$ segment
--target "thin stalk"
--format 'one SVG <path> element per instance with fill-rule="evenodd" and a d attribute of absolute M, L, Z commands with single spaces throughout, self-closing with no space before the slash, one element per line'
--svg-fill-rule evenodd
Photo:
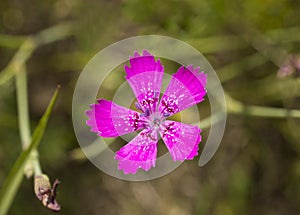
<path fill-rule="evenodd" d="M 35 148 L 31 154 L 29 158 L 33 167 L 34 173 L 35 176 L 43 174 L 42 173 L 42 171 L 41 166 L 39 160 L 39 155 L 37 150 Z"/>
<path fill-rule="evenodd" d="M 16 89 L 17 99 L 18 113 L 19 129 L 22 147 L 24 151 L 27 147 L 28 147 L 31 140 L 31 135 L 29 118 L 28 103 L 27 77 L 26 69 L 23 65 L 18 69 L 20 70 L 16 75 Z M 27 162 L 24 168 L 24 172 L 27 178 L 31 177 L 33 173 L 37 175 L 36 171 L 40 173 L 41 171 L 40 163 L 38 159 L 38 153 L 36 149 L 34 149 L 32 153 L 31 153 Z"/>
<path fill-rule="evenodd" d="M 21 142 L 23 149 L 27 148 L 29 144 L 31 139 L 31 135 L 29 119 L 28 102 L 27 81 L 27 77 L 26 70 L 24 66 L 23 66 L 19 68 L 20 72 L 17 73 L 16 78 L 16 92 L 17 98 L 18 112 L 19 130 L 20 134 Z"/>
<path fill-rule="evenodd" d="M 281 108 L 266 107 L 250 105 L 249 106 L 245 105 L 244 106 L 241 113 L 245 115 L 261 117 L 265 117 L 282 118 L 300 118 L 300 110 L 296 110 L 294 109 L 292 110 Z"/>
<path fill-rule="evenodd" d="M 238 114 L 252 116 L 261 117 L 282 118 L 300 118 L 300 110 L 294 109 L 277 108 L 253 105 L 246 105 L 234 99 L 227 95 L 226 94 L 227 110 L 229 114 Z"/>
<path fill-rule="evenodd" d="M 10 80 L 20 71 L 20 67 L 23 67 L 32 54 L 39 46 L 47 44 L 56 41 L 64 39 L 70 36 L 73 32 L 71 23 L 62 23 L 64 24 L 59 24 L 50 28 L 43 30 L 35 35 L 29 36 L 25 40 L 20 47 L 12 59 L 9 63 L 0 73 L 0 86 L 4 84 Z"/>

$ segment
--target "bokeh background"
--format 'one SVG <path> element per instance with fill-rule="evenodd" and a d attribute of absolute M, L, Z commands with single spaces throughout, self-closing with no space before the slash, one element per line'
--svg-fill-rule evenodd
<path fill-rule="evenodd" d="M 80 153 L 73 129 L 71 117 L 71 106 L 73 91 L 81 70 L 96 53 L 105 47 L 124 38 L 137 35 L 152 34 L 171 36 L 189 43 L 202 52 L 216 70 L 226 92 L 230 97 L 247 105 L 254 105 L 292 109 L 300 109 L 300 88 L 299 75 L 300 67 L 297 60 L 300 44 L 300 2 L 292 0 L 214 0 L 206 1 L 184 0 L 168 0 L 164 1 L 152 0 L 110 0 L 0 0 L 0 70 L 5 69 L 27 35 L 36 35 L 41 31 L 55 25 L 64 24 L 72 27 L 62 30 L 67 35 L 59 39 L 39 46 L 27 61 L 30 119 L 33 130 L 42 115 L 57 84 L 62 84 L 60 95 L 39 150 L 40 159 L 43 170 L 53 180 L 58 177 L 61 182 L 57 199 L 62 207 L 61 214 L 168 214 L 172 215 L 209 214 L 218 215 L 249 214 L 300 214 L 300 121 L 290 117 L 273 118 L 262 116 L 248 116 L 243 113 L 229 113 L 224 137 L 216 154 L 208 164 L 200 168 L 197 163 L 198 159 L 184 163 L 172 173 L 161 178 L 145 182 L 130 182 L 117 179 L 104 174 L 95 167 Z M 2 183 L 22 149 L 18 128 L 15 83 L 11 80 L 0 86 L 0 184 Z M 48 209 L 44 208 L 34 195 L 32 179 L 24 179 L 11 208 L 9 214 L 15 215 L 44 214 L 53 214 Z M 107 80 L 101 91 L 108 99 L 112 97 L 114 91 L 123 81 L 124 74 L 120 68 L 120 74 Z M 47 31 L 46 37 L 52 37 L 55 32 Z M 204 130 L 204 142 L 210 128 Z"/>

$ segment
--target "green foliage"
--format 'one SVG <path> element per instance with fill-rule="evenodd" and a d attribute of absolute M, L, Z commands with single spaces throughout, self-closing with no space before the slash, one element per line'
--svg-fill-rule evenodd
<path fill-rule="evenodd" d="M 36 128 L 33 133 L 31 142 L 27 148 L 23 150 L 14 164 L 11 170 L 3 184 L 1 188 L 0 197 L 0 214 L 6 214 L 11 204 L 20 185 L 23 177 L 25 164 L 28 160 L 32 152 L 37 148 L 40 143 L 43 136 L 50 116 L 57 98 L 58 92 L 58 88 L 54 94 L 44 114 L 40 120 Z"/>

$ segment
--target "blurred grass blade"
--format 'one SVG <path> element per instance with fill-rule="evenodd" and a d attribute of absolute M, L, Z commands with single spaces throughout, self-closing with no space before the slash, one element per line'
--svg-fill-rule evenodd
<path fill-rule="evenodd" d="M 2 47 L 14 49 L 14 48 L 18 48 L 24 41 L 26 37 L 27 36 L 12 35 L 0 34 L 0 46 Z"/>
<path fill-rule="evenodd" d="M 4 84 L 12 79 L 16 73 L 20 72 L 20 67 L 24 66 L 30 57 L 31 57 L 33 52 L 40 46 L 56 41 L 64 39 L 68 37 L 73 33 L 72 29 L 73 29 L 71 21 L 70 22 L 62 23 L 48 28 L 41 31 L 35 35 L 29 36 L 24 41 L 12 59 L 9 63 L 0 73 L 0 86 Z"/>
<path fill-rule="evenodd" d="M 21 183 L 23 176 L 23 170 L 24 166 L 32 151 L 37 148 L 44 134 L 47 123 L 52 111 L 58 95 L 59 88 L 58 86 L 45 112 L 39 122 L 33 134 L 32 139 L 28 147 L 21 153 L 16 161 L 13 166 L 9 174 L 4 182 L 0 192 L 0 215 L 3 215 L 7 213 L 18 189 Z"/>
<path fill-rule="evenodd" d="M 0 76 L 0 86 L 4 84 L 12 78 L 15 74 L 15 73 L 19 72 L 21 67 L 23 67 L 28 59 L 29 59 L 36 47 L 36 46 L 32 38 L 31 37 L 27 37 L 29 38 L 25 40 L 16 53 L 12 59 L 6 67 L 1 71 Z"/>

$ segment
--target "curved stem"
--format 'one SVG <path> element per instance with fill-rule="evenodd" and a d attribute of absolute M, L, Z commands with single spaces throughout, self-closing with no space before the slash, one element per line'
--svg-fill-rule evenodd
<path fill-rule="evenodd" d="M 0 86 L 12 79 L 13 76 L 20 72 L 20 68 L 23 67 L 32 54 L 39 46 L 47 44 L 55 41 L 64 39 L 72 34 L 72 25 L 69 23 L 64 23 L 49 28 L 42 31 L 35 35 L 29 36 L 25 40 L 20 47 L 12 59 L 6 67 L 1 71 L 0 76 Z"/>

